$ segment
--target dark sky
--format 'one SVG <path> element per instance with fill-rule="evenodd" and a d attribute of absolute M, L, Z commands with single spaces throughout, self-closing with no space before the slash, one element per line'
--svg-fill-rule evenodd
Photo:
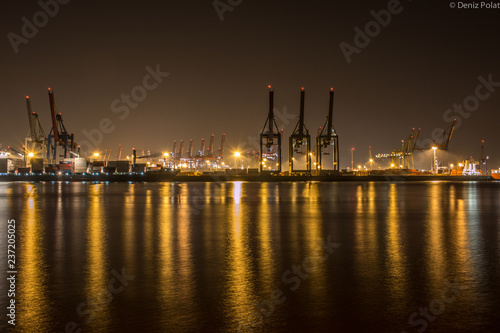
<path fill-rule="evenodd" d="M 96 129 L 103 118 L 109 118 L 115 130 L 104 135 L 96 150 L 113 149 L 113 156 L 121 143 L 126 154 L 133 148 L 163 151 L 172 149 L 173 140 L 195 141 L 195 150 L 214 133 L 218 147 L 222 133 L 227 133 L 226 151 L 230 152 L 250 141 L 249 136 L 256 137 L 264 125 L 267 113 L 267 84 L 274 86 L 276 108 L 282 112 L 298 115 L 300 86 L 306 88 L 306 125 L 314 136 L 327 117 L 329 87 L 335 87 L 334 125 L 340 137 L 341 168 L 350 166 L 350 147 L 356 147 L 355 164 L 367 161 L 369 144 L 375 153 L 389 152 L 408 136 L 412 127 L 422 127 L 421 139 L 429 139 L 434 128 L 448 128 L 454 116 L 462 118 L 450 145 L 450 153 L 459 158 L 470 156 L 479 157 L 481 139 L 485 139 L 492 167 L 500 167 L 500 147 L 498 143 L 500 87 L 478 88 L 483 100 L 475 99 L 480 76 L 500 83 L 500 9 L 451 9 L 449 1 L 401 0 L 398 14 L 392 14 L 390 23 L 373 33 L 370 42 L 347 62 L 339 45 L 343 42 L 354 45 L 355 27 L 364 30 L 367 23 L 374 20 L 371 11 L 386 10 L 390 1 L 253 1 L 245 0 L 224 13 L 222 22 L 211 1 L 73 1 L 60 6 L 57 14 L 44 25 L 40 4 L 35 1 L 14 1 L 2 13 L 1 25 L 3 38 L 0 59 L 2 65 L 0 143 L 13 146 L 21 144 L 28 131 L 25 96 L 29 95 L 47 133 L 51 129 L 47 86 L 55 91 L 56 104 L 68 130 L 74 133 L 78 142 L 86 140 L 81 131 Z M 122 119 L 111 108 L 113 101 L 142 85 L 148 66 L 154 69 L 158 64 L 161 71 L 171 73 Z M 19 45 L 17 55 L 7 35 L 12 32 L 22 37 L 23 16 L 31 23 L 34 15 L 43 21 L 36 35 Z M 446 110 L 465 100 L 477 109 L 467 117 Z M 295 125 L 296 119 L 283 122 L 278 119 L 288 137 Z M 238 4 L 236 0 L 219 2 Z"/>

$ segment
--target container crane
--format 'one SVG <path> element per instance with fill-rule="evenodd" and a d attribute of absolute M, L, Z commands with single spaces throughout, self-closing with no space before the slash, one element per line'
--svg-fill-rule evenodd
<path fill-rule="evenodd" d="M 199 154 L 200 157 L 203 157 L 205 154 L 205 140 L 206 139 L 202 138 L 201 147 Z"/>
<path fill-rule="evenodd" d="M 485 147 L 484 145 L 485 141 L 483 139 L 481 142 L 481 152 L 479 162 L 479 169 L 482 174 L 485 175 L 489 174 L 488 163 L 489 158 L 485 153 Z"/>
<path fill-rule="evenodd" d="M 224 154 L 225 138 L 225 133 L 223 133 L 221 139 L 221 144 L 219 148 L 219 158 L 220 158 L 222 162 L 224 158 Z"/>
<path fill-rule="evenodd" d="M 28 116 L 30 130 L 29 134 L 29 138 L 26 138 L 25 146 L 27 150 L 31 152 L 36 153 L 36 151 L 40 151 L 43 158 L 46 141 L 45 133 L 43 129 L 39 120 L 37 112 L 32 111 L 31 101 L 29 97 L 30 96 L 26 96 L 26 101 Z"/>
<path fill-rule="evenodd" d="M 193 157 L 193 141 L 194 140 L 190 139 L 190 143 L 189 147 L 188 156 L 190 159 Z"/>
<path fill-rule="evenodd" d="M 290 174 L 296 171 L 310 173 L 311 171 L 311 139 L 307 128 L 304 123 L 304 115 L 305 95 L 305 91 L 302 86 L 300 93 L 300 113 L 299 120 L 292 134 L 289 138 L 289 170 Z M 300 154 L 305 155 L 300 159 L 304 161 L 305 170 L 294 170 L 294 163 L 296 160 L 295 156 L 300 155 Z"/>
<path fill-rule="evenodd" d="M 174 161 L 177 157 L 176 149 L 177 147 L 177 142 L 175 139 L 174 142 L 172 151 L 171 155 L 173 160 L 174 158 Z"/>
<path fill-rule="evenodd" d="M 181 159 L 183 155 L 184 142 L 185 141 L 181 140 L 180 145 L 180 149 L 178 155 L 178 160 L 180 160 Z"/>
<path fill-rule="evenodd" d="M 209 158 L 213 158 L 214 156 L 213 150 L 214 146 L 214 134 L 212 134 L 210 140 L 208 151 L 208 154 L 207 154 Z"/>
<path fill-rule="evenodd" d="M 282 136 L 274 118 L 274 91 L 269 84 L 269 107 L 268 116 L 260 135 L 260 154 L 259 158 L 260 172 L 262 173 L 266 164 L 270 165 L 266 171 L 277 172 L 281 172 Z"/>
<path fill-rule="evenodd" d="M 441 150 L 448 151 L 448 147 L 451 140 L 452 135 L 454 131 L 454 128 L 456 124 L 456 120 L 455 118 L 451 126 L 447 129 L 442 131 L 440 143 L 436 140 L 433 141 L 437 144 L 437 149 Z"/>
<path fill-rule="evenodd" d="M 328 146 L 332 146 L 333 150 L 333 171 L 339 171 L 339 150 L 338 135 L 335 130 L 333 126 L 333 113 L 334 91 L 331 87 L 329 97 L 329 111 L 327 120 L 320 133 L 316 139 L 316 148 L 317 152 L 316 157 L 316 167 L 319 171 L 323 170 L 323 155 L 328 155 L 329 153 L 324 151 Z"/>
<path fill-rule="evenodd" d="M 77 145 L 74 141 L 74 134 L 69 134 L 63 122 L 61 113 L 56 114 L 54 97 L 54 93 L 49 87 L 48 91 L 51 114 L 52 123 L 52 127 L 50 132 L 48 136 L 47 155 L 47 159 L 51 159 L 50 152 L 50 147 L 52 147 L 52 159 L 55 161 L 57 157 L 57 146 L 61 146 L 64 147 L 64 152 L 63 157 L 66 158 L 70 155 L 69 152 L 77 147 Z"/>

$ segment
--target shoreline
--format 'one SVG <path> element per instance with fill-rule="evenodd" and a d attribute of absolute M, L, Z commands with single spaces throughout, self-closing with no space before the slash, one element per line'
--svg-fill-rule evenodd
<path fill-rule="evenodd" d="M 155 174 L 146 173 L 142 174 L 101 174 L 97 175 L 87 174 L 66 174 L 56 175 L 52 174 L 30 175 L 0 175 L 0 182 L 11 182 L 15 181 L 26 182 L 51 182 L 55 181 L 82 182 L 222 182 L 226 181 L 269 182 L 321 181 L 326 182 L 353 182 L 358 181 L 365 182 L 378 181 L 376 182 L 409 181 L 495 181 L 491 176 L 462 176 L 440 175 L 399 175 L 395 174 L 379 175 L 320 175 L 316 176 L 306 175 L 289 176 L 281 175 L 232 175 L 224 174 L 202 175 L 182 175 L 171 173 L 161 173 Z"/>

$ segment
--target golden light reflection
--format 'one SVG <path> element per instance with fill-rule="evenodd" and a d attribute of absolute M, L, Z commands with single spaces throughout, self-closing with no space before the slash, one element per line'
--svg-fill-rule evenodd
<path fill-rule="evenodd" d="M 266 286 L 266 288 L 263 292 L 267 294 L 272 291 L 272 280 L 274 272 L 274 263 L 273 259 L 275 255 L 273 251 L 273 245 L 280 244 L 279 233 L 273 233 L 273 224 L 271 220 L 271 205 L 273 210 L 278 208 L 275 204 L 264 199 L 259 205 L 257 221 L 258 225 L 259 254 L 259 277 L 261 286 Z M 267 198 L 269 195 L 267 189 L 262 189 L 259 194 L 261 198 Z"/>
<path fill-rule="evenodd" d="M 145 263 L 144 269 L 146 275 L 151 276 L 153 272 L 154 265 L 152 261 L 154 248 L 154 239 L 153 241 L 154 233 L 153 224 L 155 224 L 155 218 L 153 213 L 152 196 L 154 195 L 150 189 L 146 189 L 145 203 L 142 205 L 144 209 L 141 213 L 142 216 L 144 216 L 144 221 L 138 226 L 144 230 L 142 230 L 143 236 L 143 246 L 144 252 L 142 256 Z"/>
<path fill-rule="evenodd" d="M 251 262 L 250 257 L 250 249 L 248 245 L 248 227 L 249 221 L 244 217 L 242 217 L 241 205 L 232 205 L 229 212 L 228 227 L 229 234 L 228 237 L 228 247 L 226 251 L 227 271 L 227 278 L 226 297 L 229 307 L 227 317 L 232 321 L 227 325 L 232 327 L 231 331 L 236 331 L 239 325 L 247 320 L 248 316 L 255 312 L 256 307 L 253 303 Z"/>
<path fill-rule="evenodd" d="M 477 273 L 471 259 L 471 250 L 470 241 L 468 235 L 468 220 L 467 220 L 465 204 L 462 199 L 455 200 L 455 198 L 450 197 L 450 201 L 453 200 L 455 205 L 454 215 L 451 219 L 452 223 L 450 230 L 454 248 L 451 252 L 454 254 L 453 259 L 457 262 L 453 265 L 461 270 L 456 274 L 460 276 L 465 280 L 475 280 L 479 278 L 478 276 L 472 276 L 477 274 Z"/>
<path fill-rule="evenodd" d="M 358 186 L 356 190 L 356 197 L 355 195 L 356 204 L 354 226 L 354 240 L 355 244 L 354 248 L 355 252 L 354 257 L 357 281 L 360 302 L 362 302 L 362 309 L 368 308 L 367 304 L 371 301 L 362 295 L 373 293 L 373 281 L 380 279 L 380 273 L 384 264 L 381 260 L 381 255 L 380 240 L 381 234 L 378 228 L 385 222 L 378 222 L 375 202 L 377 192 L 381 190 L 379 186 L 376 191 L 374 181 L 370 183 Z M 368 316 L 371 314 L 367 312 L 361 315 Z"/>
<path fill-rule="evenodd" d="M 446 272 L 445 261 L 445 255 L 443 225 L 443 216 L 442 205 L 443 201 L 442 184 L 434 183 L 429 187 L 428 202 L 427 206 L 428 208 L 427 216 L 425 222 L 426 230 L 424 255 L 427 257 L 425 261 L 427 274 L 429 281 L 428 285 L 430 294 L 433 295 L 441 291 L 444 279 L 448 277 L 444 275 Z"/>
<path fill-rule="evenodd" d="M 375 201 L 376 196 L 375 183 L 369 182 L 367 191 L 363 186 L 357 186 L 356 197 L 355 231 L 356 251 L 356 256 L 357 266 L 360 276 L 364 276 L 366 281 L 370 278 L 374 278 L 380 268 L 380 261 L 379 236 L 377 226 L 377 219 Z"/>
<path fill-rule="evenodd" d="M 309 302 L 314 305 L 309 308 L 308 317 L 316 317 L 320 318 L 326 315 L 325 309 L 320 305 L 328 303 L 327 298 L 327 288 L 329 281 L 326 271 L 326 267 L 332 258 L 324 259 L 327 254 L 322 245 L 329 235 L 323 234 L 323 218 L 322 214 L 321 201 L 319 200 L 320 194 L 319 184 L 309 187 L 309 196 L 317 199 L 300 204 L 295 204 L 301 210 L 297 216 L 299 217 L 297 222 L 301 225 L 304 242 L 304 247 L 301 252 L 301 259 L 296 263 L 300 263 L 304 272 L 309 275 L 307 284 L 307 288 L 310 288 L 307 294 L 310 298 Z M 300 185 L 305 186 L 305 184 Z"/>
<path fill-rule="evenodd" d="M 285 236 L 290 238 L 289 244 L 294 246 L 288 247 L 284 249 L 293 262 L 297 262 L 302 259 L 303 253 L 298 245 L 301 237 L 301 223 L 298 222 L 296 217 L 301 216 L 299 215 L 304 213 L 302 211 L 303 207 L 304 206 L 297 202 L 290 206 L 290 216 L 292 217 L 286 224 L 289 233 Z M 259 195 L 262 198 L 272 197 L 269 188 L 270 184 L 268 182 L 265 187 L 263 182 L 261 188 Z M 296 196 L 298 191 L 296 187 L 292 186 L 293 196 Z M 262 209 L 266 208 L 266 202 L 262 201 Z M 275 208 L 279 208 L 279 206 L 276 202 Z M 313 197 L 309 191 L 309 198 Z M 277 240 L 276 244 L 281 244 Z M 271 215 L 269 212 L 268 215 Z M 266 218 L 269 219 L 269 216 Z"/>
<path fill-rule="evenodd" d="M 128 190 L 125 194 L 124 198 L 123 213 L 123 219 L 122 223 L 123 227 L 123 233 L 124 255 L 125 259 L 126 267 L 135 267 L 135 259 L 137 254 L 136 243 L 136 236 L 135 225 L 136 217 L 134 211 L 137 204 L 136 201 L 136 194 L 135 188 L 136 184 L 132 183 L 133 184 L 128 184 Z"/>
<path fill-rule="evenodd" d="M 92 311 L 92 318 L 87 325 L 91 331 L 102 331 L 109 327 L 111 323 L 111 318 L 109 304 L 111 295 L 108 289 L 108 282 L 110 278 L 110 274 L 107 268 L 107 251 L 106 220 L 103 211 L 103 184 L 94 184 L 90 186 L 88 197 L 89 202 L 87 214 L 87 230 L 86 234 L 87 244 L 87 260 L 86 285 L 85 289 L 87 306 L 84 310 Z"/>
<path fill-rule="evenodd" d="M 173 215 L 167 214 L 163 220 L 170 218 L 171 222 L 162 228 L 163 237 L 167 243 L 161 245 L 168 247 L 169 241 L 173 246 L 173 248 L 162 248 L 166 256 L 163 260 L 167 262 L 170 260 L 169 255 L 173 255 L 174 264 L 164 269 L 173 269 L 170 267 L 177 267 L 177 270 L 173 272 L 174 276 L 174 280 L 163 280 L 170 285 L 164 292 L 165 295 L 170 295 L 170 305 L 175 304 L 173 311 L 177 314 L 189 314 L 184 318 L 176 315 L 177 320 L 190 320 L 196 322 L 197 307 L 198 303 L 196 298 L 194 270 L 193 263 L 193 228 L 190 214 L 196 209 L 191 201 L 184 201 L 175 207 Z M 182 186 L 180 193 L 181 197 L 186 198 L 190 195 L 189 186 Z M 182 325 L 183 323 L 179 321 L 176 325 Z M 169 229 L 173 234 L 169 234 Z M 172 215 L 175 220 L 172 221 Z M 169 239 L 172 235 L 174 237 Z"/>
<path fill-rule="evenodd" d="M 391 294 L 391 297 L 397 300 L 394 304 L 399 308 L 403 302 L 408 301 L 407 295 L 408 281 L 408 273 L 405 267 L 406 263 L 406 258 L 403 252 L 401 229 L 402 220 L 399 211 L 400 211 L 397 184 L 391 182 L 389 190 L 389 203 L 387 215 L 387 229 L 386 244 L 388 256 L 388 260 L 387 264 L 388 268 L 388 283 Z"/>
<path fill-rule="evenodd" d="M 24 183 L 23 188 L 25 194 L 24 209 L 20 219 L 15 223 L 19 233 L 17 239 L 18 247 L 23 250 L 16 251 L 19 263 L 16 267 L 22 267 L 17 276 L 19 280 L 16 295 L 18 306 L 16 313 L 16 323 L 21 325 L 20 330 L 27 332 L 47 332 L 51 330 L 52 323 L 49 322 L 48 310 L 50 306 L 47 294 L 48 277 L 46 273 L 46 262 L 44 257 L 42 217 L 39 205 L 37 188 L 35 185 Z"/>
<path fill-rule="evenodd" d="M 56 211 L 56 215 L 54 223 L 55 231 L 54 229 L 55 238 L 54 257 L 56 258 L 56 262 L 63 263 L 65 255 L 68 255 L 64 252 L 65 247 L 64 226 L 65 228 L 63 213 L 63 195 L 57 195 Z M 59 283 L 63 283 L 62 281 L 63 273 L 66 268 L 63 264 L 59 264 L 55 267 L 58 272 L 56 275 L 56 279 L 61 280 Z"/>
<path fill-rule="evenodd" d="M 163 331 L 167 331 L 173 327 L 179 327 L 182 323 L 176 321 L 177 315 L 175 306 L 179 300 L 177 293 L 178 289 L 176 279 L 176 272 L 171 267 L 175 267 L 174 248 L 174 221 L 173 212 L 175 209 L 175 203 L 168 200 L 163 200 L 159 210 L 158 221 L 159 244 L 158 251 L 159 277 L 161 282 L 158 287 L 160 305 L 163 315 L 161 321 Z M 171 185 L 164 183 L 160 190 L 160 195 L 164 198 L 170 198 L 173 194 L 175 184 Z"/>

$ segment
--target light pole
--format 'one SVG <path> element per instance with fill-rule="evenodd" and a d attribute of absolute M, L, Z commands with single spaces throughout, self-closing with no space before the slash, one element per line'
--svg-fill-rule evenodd
<path fill-rule="evenodd" d="M 433 146 L 435 147 L 432 147 L 434 155 L 433 162 L 433 173 L 436 174 L 437 174 L 437 157 L 436 153 L 437 147 Z"/>

